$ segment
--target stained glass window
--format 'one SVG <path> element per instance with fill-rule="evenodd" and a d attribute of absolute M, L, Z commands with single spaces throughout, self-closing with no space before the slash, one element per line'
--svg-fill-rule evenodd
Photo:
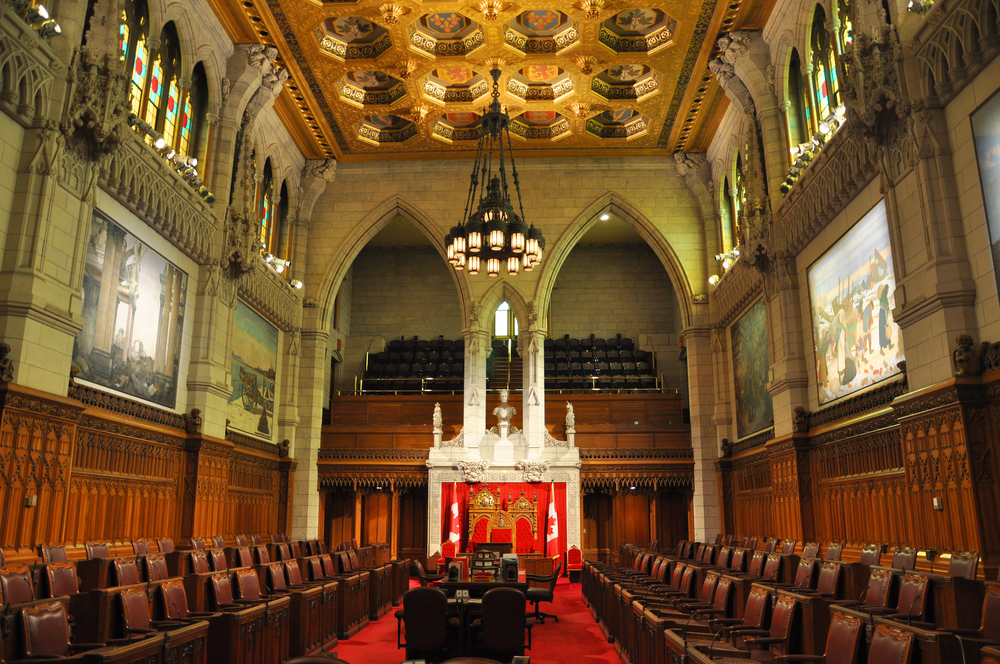
<path fill-rule="evenodd" d="M 132 72 L 130 95 L 131 109 L 133 113 L 139 114 L 143 98 L 145 87 L 148 68 L 148 51 L 146 47 L 146 43 L 145 36 L 140 36 L 136 43 L 135 56 Z"/>
<path fill-rule="evenodd" d="M 811 135 L 808 98 L 804 94 L 801 72 L 801 62 L 797 50 L 792 48 L 789 57 L 786 94 L 788 105 L 787 118 L 790 148 L 807 141 Z"/>
<path fill-rule="evenodd" d="M 190 150 L 192 129 L 191 122 L 191 99 L 192 93 L 188 92 L 184 97 L 184 101 L 180 118 L 180 131 L 179 140 L 177 144 L 177 151 L 183 155 L 190 155 Z"/>
<path fill-rule="evenodd" d="M 723 253 L 727 253 L 733 249 L 734 245 L 733 220 L 733 200 L 728 175 L 723 182 L 723 201 L 721 206 L 721 217 L 722 245 Z"/>
<path fill-rule="evenodd" d="M 128 24 L 128 17 L 126 12 L 124 9 L 121 15 L 121 20 L 119 32 L 119 45 L 121 53 L 121 57 L 123 60 L 127 58 L 129 44 L 130 28 Z"/>
<path fill-rule="evenodd" d="M 837 79 L 836 61 L 826 23 L 825 12 L 821 6 L 817 4 L 813 17 L 810 42 L 813 84 L 817 116 L 816 121 L 824 120 L 839 103 L 839 83 Z"/>
<path fill-rule="evenodd" d="M 155 127 L 157 123 L 162 96 L 163 77 L 163 73 L 160 56 L 157 56 L 152 63 L 147 106 L 145 116 L 146 122 Z"/>
<path fill-rule="evenodd" d="M 271 163 L 269 159 L 265 162 L 261 187 L 260 209 L 260 224 L 259 237 L 262 247 L 262 253 L 275 253 L 273 245 L 274 238 L 273 234 L 274 222 L 273 185 Z"/>
<path fill-rule="evenodd" d="M 838 16 L 840 24 L 840 31 L 839 40 L 841 51 L 846 51 L 848 47 L 853 45 L 853 26 L 850 17 L 850 3 L 846 0 L 840 0 L 838 3 Z"/>
<path fill-rule="evenodd" d="M 177 146 L 177 127 L 178 113 L 180 102 L 176 75 L 170 79 L 165 107 L 165 114 L 163 134 L 168 145 Z"/>
<path fill-rule="evenodd" d="M 265 249 L 270 249 L 270 230 L 272 213 L 271 196 L 270 191 L 266 191 L 263 196 L 263 201 L 261 209 L 261 217 L 260 240 Z"/>
<path fill-rule="evenodd" d="M 834 52 L 831 48 L 828 55 L 829 69 L 829 81 L 830 89 L 829 91 L 831 102 L 834 107 L 839 104 L 839 84 L 837 72 L 837 65 Z"/>
<path fill-rule="evenodd" d="M 816 93 L 818 114 L 820 118 L 824 118 L 829 114 L 830 108 L 829 93 L 827 83 L 826 68 L 821 61 L 815 67 L 814 74 Z"/>

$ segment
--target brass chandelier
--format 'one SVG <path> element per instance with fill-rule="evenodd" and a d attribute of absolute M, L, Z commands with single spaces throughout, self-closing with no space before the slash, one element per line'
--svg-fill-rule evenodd
<path fill-rule="evenodd" d="M 501 72 L 497 67 L 490 70 L 493 81 L 492 100 L 482 118 L 475 162 L 470 178 L 470 186 L 462 222 L 452 228 L 445 238 L 447 259 L 457 271 L 466 270 L 472 275 L 478 274 L 484 268 L 490 277 L 497 277 L 503 269 L 510 276 L 517 275 L 520 270 L 531 271 L 541 262 L 546 241 L 540 229 L 526 224 L 516 167 L 513 156 L 509 131 L 510 117 L 499 101 L 499 80 Z M 506 172 L 504 139 L 505 135 L 519 213 L 515 211 L 509 192 Z M 494 173 L 495 154 L 498 167 Z M 474 201 L 478 206 L 472 211 Z"/>

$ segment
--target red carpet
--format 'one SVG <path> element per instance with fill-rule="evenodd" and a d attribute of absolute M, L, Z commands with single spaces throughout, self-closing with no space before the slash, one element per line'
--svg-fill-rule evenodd
<path fill-rule="evenodd" d="M 558 583 L 552 605 L 542 603 L 542 611 L 560 616 L 558 624 L 550 619 L 532 628 L 532 649 L 526 652 L 533 664 L 621 664 L 612 644 L 608 643 L 582 601 L 581 584 L 570 584 L 567 579 L 561 578 Z M 340 641 L 336 649 L 338 657 L 352 664 L 400 664 L 405 658 L 404 650 L 396 648 L 396 636 L 397 622 L 394 616 L 394 610 L 384 617 L 374 622 L 351 639 Z"/>

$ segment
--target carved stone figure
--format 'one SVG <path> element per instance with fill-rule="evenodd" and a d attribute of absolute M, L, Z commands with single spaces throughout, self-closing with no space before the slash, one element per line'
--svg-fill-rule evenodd
<path fill-rule="evenodd" d="M 721 445 L 722 457 L 728 458 L 732 456 L 733 449 L 734 445 L 726 438 L 722 438 Z"/>
<path fill-rule="evenodd" d="M 571 402 L 566 402 L 566 410 L 565 425 L 567 431 L 575 429 L 575 415 L 574 408 Z"/>
<path fill-rule="evenodd" d="M 290 454 L 290 439 L 283 439 L 279 445 L 279 458 L 289 458 Z"/>
<path fill-rule="evenodd" d="M 507 390 L 501 390 L 500 395 L 500 403 L 493 411 L 493 415 L 497 417 L 500 424 L 509 424 L 512 418 L 518 411 L 508 403 L 509 393 Z"/>
<path fill-rule="evenodd" d="M 965 334 L 957 336 L 956 341 L 958 348 L 953 353 L 954 372 L 955 376 L 967 376 L 978 375 L 980 372 L 980 363 L 978 353 L 973 351 L 973 340 L 972 336 Z"/>
<path fill-rule="evenodd" d="M 435 433 L 442 431 L 443 419 L 440 404 L 439 402 L 436 402 L 434 407 L 433 418 L 433 428 Z"/>
<path fill-rule="evenodd" d="M 200 433 L 203 422 L 200 409 L 195 408 L 191 410 L 190 414 L 185 414 L 184 418 L 187 432 L 193 434 Z"/>
<path fill-rule="evenodd" d="M 332 183 L 336 175 L 337 163 L 334 159 L 327 159 L 325 160 L 308 160 L 303 169 L 303 177 L 312 177 L 324 180 Z"/>
<path fill-rule="evenodd" d="M 488 460 L 483 459 L 474 461 L 458 461 L 458 469 L 462 471 L 464 475 L 464 481 L 468 483 L 480 483 L 486 481 L 486 472 L 490 465 Z"/>
<path fill-rule="evenodd" d="M 809 433 L 811 413 L 800 406 L 796 406 L 793 411 L 793 432 L 798 433 Z"/>
<path fill-rule="evenodd" d="M 12 349 L 5 341 L 0 344 L 0 384 L 6 384 L 13 381 L 13 362 L 8 356 Z"/>
<path fill-rule="evenodd" d="M 543 482 L 544 478 L 544 473 L 548 470 L 549 460 L 544 460 L 532 461 L 521 459 L 516 462 L 515 469 L 523 471 L 524 475 L 524 481 L 531 483 Z"/>

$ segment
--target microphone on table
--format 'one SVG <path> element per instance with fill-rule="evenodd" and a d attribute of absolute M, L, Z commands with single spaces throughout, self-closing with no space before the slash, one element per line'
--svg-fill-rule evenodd
<path fill-rule="evenodd" d="M 714 651 L 714 646 L 719 636 L 726 630 L 725 626 L 722 626 L 715 634 L 710 644 L 708 656 L 711 661 L 713 659 Z"/>
<path fill-rule="evenodd" d="M 171 605 L 172 605 L 177 614 L 177 620 L 184 620 L 183 616 L 182 616 L 178 606 L 175 602 L 171 601 Z"/>
<path fill-rule="evenodd" d="M 687 642 L 687 630 L 691 622 L 695 617 L 701 613 L 701 611 L 694 611 L 686 622 L 684 627 L 683 634 L 683 639 L 684 659 L 685 663 L 688 659 Z"/>

